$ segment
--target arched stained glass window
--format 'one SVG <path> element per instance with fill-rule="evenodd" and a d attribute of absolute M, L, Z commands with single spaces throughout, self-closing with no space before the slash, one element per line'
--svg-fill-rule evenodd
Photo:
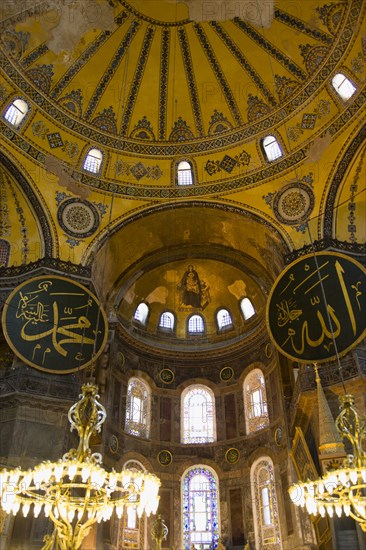
<path fill-rule="evenodd" d="M 126 421 L 125 428 L 127 432 L 138 437 L 149 438 L 150 422 L 151 394 L 150 389 L 145 382 L 137 378 L 131 378 L 128 383 L 126 409 Z"/>
<path fill-rule="evenodd" d="M 101 151 L 97 149 L 91 149 L 87 154 L 85 160 L 84 159 L 83 169 L 93 173 L 98 174 L 99 173 L 103 157 L 103 155 Z"/>
<path fill-rule="evenodd" d="M 146 323 L 149 311 L 149 308 L 147 304 L 143 302 L 141 302 L 136 309 L 135 313 L 134 314 L 134 319 L 140 322 L 141 324 L 145 325 Z"/>
<path fill-rule="evenodd" d="M 263 138 L 262 143 L 263 150 L 265 154 L 268 161 L 271 162 L 276 160 L 282 156 L 283 154 L 280 146 L 277 140 L 274 136 L 270 135 Z"/>
<path fill-rule="evenodd" d="M 272 460 L 268 457 L 262 457 L 253 464 L 251 470 L 251 482 L 254 520 L 256 543 L 256 548 L 265 548 L 269 550 L 278 550 L 282 549 L 281 542 L 277 501 L 275 486 L 274 470 Z"/>
<path fill-rule="evenodd" d="M 231 316 L 228 310 L 224 309 L 220 309 L 217 313 L 217 322 L 219 330 L 221 330 L 232 326 L 233 325 Z"/>
<path fill-rule="evenodd" d="M 193 179 L 192 168 L 190 163 L 186 161 L 182 161 L 178 163 L 177 170 L 177 181 L 178 185 L 192 185 L 193 183 Z"/>
<path fill-rule="evenodd" d="M 182 442 L 188 444 L 210 443 L 216 440 L 215 403 L 214 395 L 211 389 L 203 385 L 194 385 L 185 389 L 182 395 Z"/>
<path fill-rule="evenodd" d="M 159 324 L 160 328 L 168 330 L 173 331 L 174 327 L 174 321 L 175 321 L 173 313 L 169 312 L 163 312 L 160 317 Z"/>
<path fill-rule="evenodd" d="M 116 547 L 118 550 L 146 548 L 146 521 L 144 513 L 141 518 L 138 518 L 135 506 L 128 506 L 121 519 L 115 522 L 114 531 L 114 539 L 116 542 Z M 146 470 L 140 462 L 133 460 L 129 460 L 124 464 L 123 469 L 128 469 L 134 471 L 139 471 L 146 472 Z M 133 500 L 133 495 L 130 499 Z"/>
<path fill-rule="evenodd" d="M 246 297 L 241 300 L 240 304 L 243 315 L 245 320 L 249 320 L 251 317 L 255 315 L 255 310 L 253 305 L 250 299 Z"/>
<path fill-rule="evenodd" d="M 203 319 L 201 315 L 193 315 L 189 318 L 188 323 L 188 333 L 191 334 L 197 334 L 204 333 L 205 328 L 204 327 L 204 323 Z"/>
<path fill-rule="evenodd" d="M 356 88 L 350 80 L 342 73 L 338 73 L 333 77 L 332 81 L 332 85 L 335 90 L 341 98 L 345 101 L 349 99 L 356 92 Z"/>
<path fill-rule="evenodd" d="M 247 433 L 252 433 L 269 425 L 269 419 L 266 392 L 265 381 L 262 371 L 259 369 L 254 369 L 245 378 L 243 387 L 244 393 L 245 416 Z"/>
<path fill-rule="evenodd" d="M 206 466 L 199 465 L 189 469 L 182 477 L 182 488 L 183 528 L 183 546 L 185 550 L 189 550 L 193 543 L 197 549 L 211 549 L 216 548 L 219 537 L 219 492 L 217 476 L 211 469 Z"/>
<path fill-rule="evenodd" d="M 28 105 L 23 99 L 17 99 L 9 106 L 4 115 L 5 120 L 7 120 L 13 127 L 18 127 L 26 115 L 29 109 Z"/>

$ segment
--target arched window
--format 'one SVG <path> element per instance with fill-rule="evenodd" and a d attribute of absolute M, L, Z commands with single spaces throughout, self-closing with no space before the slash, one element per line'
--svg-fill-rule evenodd
<path fill-rule="evenodd" d="M 177 170 L 177 181 L 178 185 L 192 185 L 193 183 L 193 179 L 192 168 L 190 163 L 186 161 L 182 161 L 178 163 Z"/>
<path fill-rule="evenodd" d="M 356 92 L 356 88 L 348 78 L 342 73 L 337 73 L 332 80 L 332 85 L 335 90 L 342 99 L 346 101 Z"/>
<path fill-rule="evenodd" d="M 126 512 L 117 523 L 116 521 L 113 529 L 114 533 L 113 537 L 115 541 L 115 547 L 119 549 L 126 548 L 146 548 L 145 542 L 146 522 L 144 513 L 140 519 L 136 512 L 136 507 L 132 505 L 125 508 Z M 124 464 L 123 469 L 127 469 L 133 471 L 141 471 L 145 473 L 147 471 L 142 464 L 135 460 L 129 460 Z M 130 504 L 135 499 L 133 495 L 130 499 Z"/>
<path fill-rule="evenodd" d="M 262 143 L 262 147 L 266 157 L 269 162 L 275 161 L 283 155 L 282 151 L 279 144 L 277 140 L 274 136 L 270 135 L 263 138 Z"/>
<path fill-rule="evenodd" d="M 143 325 L 147 324 L 146 323 L 149 311 L 149 308 L 147 304 L 143 302 L 141 302 L 136 309 L 134 315 L 134 319 L 138 321 Z"/>
<path fill-rule="evenodd" d="M 224 309 L 220 309 L 217 313 L 217 322 L 219 330 L 226 329 L 224 328 L 232 327 L 233 325 L 231 316 L 228 310 Z"/>
<path fill-rule="evenodd" d="M 193 315 L 189 318 L 188 323 L 188 333 L 191 334 L 200 334 L 204 333 L 205 329 L 204 327 L 204 323 L 203 319 L 201 315 Z"/>
<path fill-rule="evenodd" d="M 5 120 L 7 120 L 13 127 L 18 127 L 26 115 L 29 109 L 28 105 L 25 101 L 20 99 L 17 99 L 9 106 L 4 115 Z"/>
<path fill-rule="evenodd" d="M 261 457 L 251 466 L 251 484 L 254 522 L 256 543 L 256 548 L 265 548 L 269 550 L 277 550 L 282 548 L 281 542 L 277 501 L 275 486 L 274 470 L 272 460 L 268 457 Z"/>
<path fill-rule="evenodd" d="M 182 430 L 181 439 L 183 443 L 188 444 L 211 443 L 216 440 L 215 403 L 214 395 L 210 388 L 203 385 L 195 385 L 187 388 L 182 395 L 182 409 L 181 413 L 182 423 Z"/>
<path fill-rule="evenodd" d="M 175 319 L 173 313 L 169 312 L 163 312 L 160 317 L 159 324 L 159 328 L 170 331 L 174 330 Z"/>
<path fill-rule="evenodd" d="M 251 301 L 249 298 L 243 298 L 240 303 L 241 309 L 245 320 L 249 320 L 251 317 L 255 315 L 255 310 Z"/>
<path fill-rule="evenodd" d="M 269 419 L 266 392 L 265 381 L 262 371 L 259 369 L 253 369 L 247 376 L 244 381 L 243 387 L 244 395 L 245 416 L 247 433 L 252 433 L 269 425 Z"/>
<path fill-rule="evenodd" d="M 125 428 L 127 432 L 138 437 L 147 438 L 149 437 L 150 424 L 151 392 L 149 386 L 141 380 L 137 378 L 131 378 L 129 381 L 127 391 L 126 414 L 126 419 Z"/>
<path fill-rule="evenodd" d="M 193 543 L 197 549 L 209 549 L 216 548 L 219 537 L 219 495 L 218 480 L 216 474 L 208 466 L 198 465 L 187 470 L 182 478 L 182 502 L 183 546 L 185 550 L 189 550 Z"/>
<path fill-rule="evenodd" d="M 91 149 L 87 154 L 84 161 L 83 168 L 83 169 L 93 173 L 98 174 L 99 173 L 103 157 L 103 155 L 101 151 L 97 149 Z"/>

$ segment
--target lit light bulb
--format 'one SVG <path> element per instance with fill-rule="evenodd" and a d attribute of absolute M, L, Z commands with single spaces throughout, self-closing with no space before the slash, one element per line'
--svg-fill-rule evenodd
<path fill-rule="evenodd" d="M 28 514 L 30 509 L 30 504 L 27 502 L 26 501 L 23 505 L 22 510 L 23 516 L 26 517 L 27 517 Z"/>

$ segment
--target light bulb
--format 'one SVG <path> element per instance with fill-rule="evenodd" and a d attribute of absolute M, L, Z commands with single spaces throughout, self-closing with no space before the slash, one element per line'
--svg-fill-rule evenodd
<path fill-rule="evenodd" d="M 26 501 L 23 505 L 22 510 L 23 516 L 26 517 L 27 517 L 28 514 L 30 509 L 30 504 L 27 502 Z"/>

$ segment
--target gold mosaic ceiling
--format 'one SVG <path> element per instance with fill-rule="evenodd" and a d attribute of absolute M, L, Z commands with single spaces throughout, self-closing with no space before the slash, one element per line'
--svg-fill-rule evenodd
<path fill-rule="evenodd" d="M 225 306 L 225 297 L 215 293 L 215 269 L 227 275 L 220 285 L 228 290 L 238 277 L 235 269 L 241 269 L 243 282 L 253 277 L 258 284 L 259 310 L 282 265 L 285 254 L 319 239 L 334 238 L 356 245 L 366 241 L 363 144 L 364 79 L 366 63 L 364 24 L 365 0 L 332 2 L 316 0 L 264 2 L 266 12 L 249 9 L 255 2 L 228 2 L 235 12 L 212 19 L 202 9 L 202 2 L 94 0 L 36 2 L 29 0 L 23 12 L 17 2 L 6 4 L 1 25 L 2 78 L 0 92 L 2 113 L 16 96 L 25 98 L 31 107 L 23 124 L 15 130 L 0 118 L 7 168 L 12 162 L 28 182 L 27 190 L 13 170 L 14 189 L 24 205 L 21 228 L 11 194 L 5 187 L 8 234 L 0 236 L 14 243 L 9 266 L 26 263 L 47 255 L 93 267 L 93 278 L 101 296 L 105 293 L 127 322 L 138 301 L 152 295 L 154 308 L 179 307 L 179 293 L 161 296 L 161 286 L 175 285 L 188 263 L 193 263 L 212 287 L 209 320 L 218 307 Z M 356 92 L 349 101 L 342 101 L 330 84 L 333 75 L 340 70 L 355 84 Z M 284 156 L 269 164 L 259 144 L 267 134 L 276 135 Z M 88 174 L 81 166 L 90 147 L 102 149 L 104 160 L 99 175 Z M 195 184 L 182 187 L 176 185 L 175 166 L 182 158 L 192 162 Z M 172 271 L 176 272 L 174 283 L 161 284 Z M 41 226 L 44 235 L 32 239 Z M 78 218 L 88 219 L 87 230 Z"/>
<path fill-rule="evenodd" d="M 277 2 L 273 20 L 268 28 L 258 27 L 258 10 L 253 10 L 253 3 L 236 2 L 228 15 L 239 16 L 225 21 L 191 22 L 186 4 L 181 3 L 145 1 L 86 2 L 70 3 L 69 9 L 57 10 L 58 4 L 46 4 L 11 26 L 11 18 L 2 40 L 18 61 L 23 73 L 45 94 L 75 117 L 110 134 L 139 141 L 186 141 L 217 135 L 249 126 L 244 137 L 255 134 L 262 130 L 256 123 L 271 116 L 271 125 L 282 117 L 280 109 L 295 96 L 300 98 L 287 107 L 287 114 L 297 108 L 299 102 L 321 85 L 328 74 L 319 75 L 311 90 L 307 89 L 310 77 L 328 57 L 338 37 L 337 32 L 347 16 L 347 5 L 343 3 L 330 4 L 311 0 L 304 2 Z M 272 3 L 265 3 L 261 17 L 266 18 Z M 299 94 L 302 89 L 306 89 L 301 100 Z"/>

